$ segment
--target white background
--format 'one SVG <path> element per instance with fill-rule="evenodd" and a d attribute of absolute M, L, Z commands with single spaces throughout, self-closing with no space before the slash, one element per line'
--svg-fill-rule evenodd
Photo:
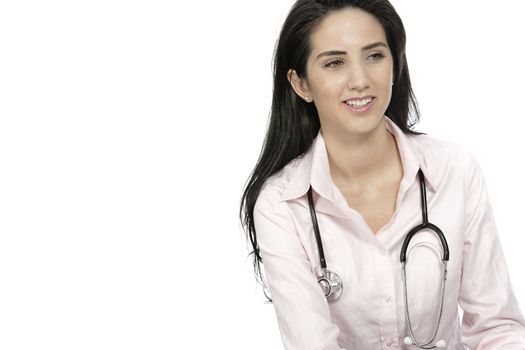
<path fill-rule="evenodd" d="M 283 349 L 272 304 L 265 304 L 261 287 L 254 280 L 251 256 L 238 219 L 241 191 L 259 155 L 268 119 L 272 91 L 271 60 L 279 30 L 293 1 L 204 1 L 198 2 L 101 0 L 97 1 L 5 1 L 0 4 L 0 349 Z M 521 306 L 525 309 L 524 246 L 524 138 L 523 85 L 525 74 L 522 34 L 525 30 L 518 1 L 429 1 L 393 1 L 405 24 L 408 39 L 407 52 L 413 86 L 422 111 L 422 120 L 416 129 L 429 135 L 465 145 L 477 155 L 485 174 L 514 288 Z"/>

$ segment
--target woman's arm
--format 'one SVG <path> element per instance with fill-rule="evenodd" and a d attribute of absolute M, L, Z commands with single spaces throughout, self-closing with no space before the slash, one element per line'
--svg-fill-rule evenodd
<path fill-rule="evenodd" d="M 318 283 L 310 262 L 293 226 L 288 208 L 284 203 L 279 203 L 275 193 L 270 193 L 271 189 L 266 187 L 266 191 L 262 191 L 256 203 L 254 211 L 254 222 L 260 254 L 263 261 L 264 269 L 277 317 L 281 335 L 286 350 L 346 350 L 338 346 L 337 340 L 340 332 L 337 326 L 332 324 L 327 301 Z"/>
<path fill-rule="evenodd" d="M 495 350 L 504 349 L 525 350 L 525 322 L 513 292 L 492 209 L 484 176 L 479 163 L 475 157 L 470 151 L 466 151 L 466 174 L 465 178 L 466 200 L 465 207 L 467 224 L 465 235 L 462 276 L 459 303 L 464 312 L 462 324 L 462 341 L 472 349 L 486 349 Z"/>

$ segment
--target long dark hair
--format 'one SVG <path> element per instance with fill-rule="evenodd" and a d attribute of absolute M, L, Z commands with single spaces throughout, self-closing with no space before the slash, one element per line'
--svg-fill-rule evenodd
<path fill-rule="evenodd" d="M 406 36 L 402 20 L 388 0 L 298 0 L 292 7 L 282 27 L 273 57 L 273 95 L 269 125 L 260 156 L 248 180 L 241 199 L 240 214 L 241 223 L 253 248 L 249 255 L 254 254 L 253 264 L 256 278 L 264 281 L 260 266 L 262 259 L 259 252 L 253 218 L 253 212 L 256 200 L 265 181 L 295 158 L 306 152 L 310 147 L 320 128 L 320 123 L 317 109 L 313 103 L 307 103 L 295 93 L 287 78 L 287 71 L 292 67 L 300 78 L 306 77 L 306 62 L 311 52 L 310 37 L 318 24 L 330 13 L 348 7 L 360 8 L 376 17 L 382 25 L 393 57 L 394 71 L 394 85 L 390 102 L 385 113 L 405 134 L 424 134 L 410 129 L 419 121 L 419 110 L 411 85 L 405 52 Z M 264 293 L 268 301 L 272 302 L 265 292 Z M 262 286 L 267 289 L 265 282 Z"/>

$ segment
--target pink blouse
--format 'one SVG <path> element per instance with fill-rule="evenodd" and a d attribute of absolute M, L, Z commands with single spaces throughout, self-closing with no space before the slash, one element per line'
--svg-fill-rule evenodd
<path fill-rule="evenodd" d="M 293 160 L 285 167 L 266 181 L 255 205 L 254 218 L 257 239 L 264 265 L 263 269 L 271 294 L 284 346 L 288 350 L 417 349 L 402 343 L 408 332 L 405 314 L 400 257 L 400 252 L 406 233 L 422 221 L 419 183 L 417 172 L 420 167 L 425 177 L 429 221 L 439 227 L 446 236 L 450 253 L 442 319 L 436 340 L 445 339 L 448 349 L 502 349 L 525 350 L 525 321 L 513 293 L 483 173 L 477 160 L 467 148 L 425 135 L 406 135 L 385 115 L 384 120 L 387 130 L 394 135 L 401 158 L 404 172 L 397 197 L 395 213 L 387 224 L 374 234 L 359 212 L 351 208 L 331 178 L 326 148 L 321 130 L 306 154 Z M 425 341 L 431 338 L 439 315 L 442 248 L 439 240 L 433 231 L 425 230 L 415 235 L 407 252 L 407 289 L 412 326 L 417 340 Z M 344 289 L 339 301 L 329 303 L 317 281 L 322 272 L 306 194 L 311 183 L 313 195 L 327 266 L 342 278 Z M 463 311 L 463 320 L 459 321 L 458 305 Z"/>

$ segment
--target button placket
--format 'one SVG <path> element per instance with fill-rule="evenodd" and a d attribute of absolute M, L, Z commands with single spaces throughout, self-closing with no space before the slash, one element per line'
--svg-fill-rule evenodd
<path fill-rule="evenodd" d="M 382 311 L 380 315 L 381 331 L 382 336 L 381 339 L 383 346 L 390 348 L 398 345 L 396 341 L 398 333 L 397 324 L 397 311 L 393 296 L 395 293 L 395 285 L 392 261 L 386 249 L 382 248 L 377 252 L 376 259 L 378 277 L 377 275 L 381 296 L 381 307 Z"/>

